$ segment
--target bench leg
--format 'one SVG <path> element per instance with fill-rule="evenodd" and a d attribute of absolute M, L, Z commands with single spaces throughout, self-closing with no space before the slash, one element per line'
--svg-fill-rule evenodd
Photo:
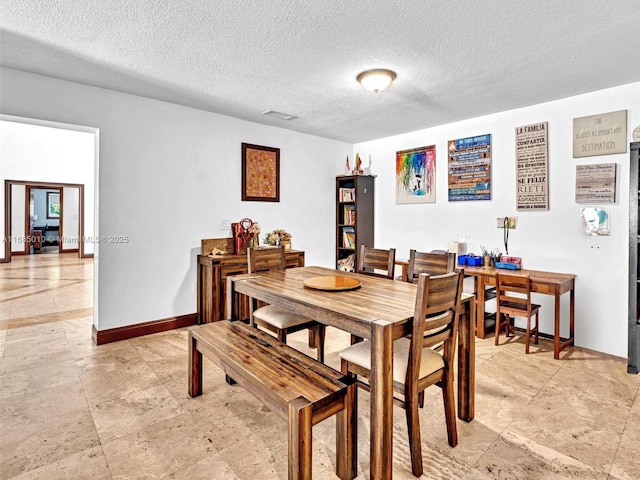
<path fill-rule="evenodd" d="M 347 391 L 344 400 L 344 409 L 336 414 L 336 453 L 337 459 L 336 474 L 342 480 L 353 480 L 357 475 L 357 383 L 354 382 L 347 387 Z"/>
<path fill-rule="evenodd" d="M 189 330 L 188 339 L 188 392 L 191 397 L 201 396 L 202 392 L 202 353 L 197 350 L 197 340 L 191 336 L 192 334 Z"/>
<path fill-rule="evenodd" d="M 288 480 L 311 480 L 312 462 L 312 414 L 313 404 L 303 397 L 297 397 L 289 402 L 288 409 Z"/>

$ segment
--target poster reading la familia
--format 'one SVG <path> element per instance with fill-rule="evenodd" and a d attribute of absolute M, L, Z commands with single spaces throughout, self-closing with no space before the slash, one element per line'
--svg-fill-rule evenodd
<path fill-rule="evenodd" d="M 491 134 L 477 136 L 448 141 L 448 201 L 491 200 Z"/>

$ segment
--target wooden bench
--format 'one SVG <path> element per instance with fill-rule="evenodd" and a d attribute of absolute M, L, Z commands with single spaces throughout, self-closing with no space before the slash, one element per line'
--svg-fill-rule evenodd
<path fill-rule="evenodd" d="M 225 372 L 228 383 L 238 383 L 271 409 L 288 419 L 288 479 L 311 480 L 312 426 L 336 413 L 336 475 L 343 480 L 352 480 L 357 473 L 357 388 L 353 379 L 289 347 L 268 334 L 238 321 L 220 321 L 190 328 L 188 336 L 189 358 L 188 386 L 190 397 L 202 395 L 202 355 L 204 354 Z"/>

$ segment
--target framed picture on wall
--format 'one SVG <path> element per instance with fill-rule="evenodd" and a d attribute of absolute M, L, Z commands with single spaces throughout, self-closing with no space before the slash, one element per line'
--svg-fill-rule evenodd
<path fill-rule="evenodd" d="M 280 191 L 279 186 L 279 177 L 280 149 L 276 148 L 242 143 L 242 201 L 256 201 L 279 202 Z"/>
<path fill-rule="evenodd" d="M 434 145 L 405 150 L 396 152 L 396 204 L 425 203 L 436 203 L 436 183 L 435 185 L 436 154 L 435 145 Z"/>
<path fill-rule="evenodd" d="M 47 216 L 46 214 L 47 219 L 60 219 L 60 192 L 46 192 L 47 206 Z"/>

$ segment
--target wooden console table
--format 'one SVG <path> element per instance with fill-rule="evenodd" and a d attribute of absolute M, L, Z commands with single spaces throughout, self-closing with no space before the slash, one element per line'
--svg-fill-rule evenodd
<path fill-rule="evenodd" d="M 465 275 L 474 276 L 475 290 L 477 297 L 476 307 L 477 319 L 476 332 L 478 337 L 485 338 L 484 316 L 485 298 L 485 286 L 495 286 L 495 275 L 501 272 L 512 275 L 529 275 L 531 280 L 531 291 L 542 294 L 553 295 L 555 299 L 554 324 L 554 359 L 559 359 L 559 353 L 568 346 L 574 344 L 575 296 L 575 275 L 522 269 L 523 270 L 501 270 L 494 267 L 480 267 L 464 266 Z M 565 339 L 560 338 L 560 297 L 569 291 L 569 338 Z"/>
<path fill-rule="evenodd" d="M 226 277 L 233 275 L 248 273 L 247 255 L 224 254 L 226 255 L 209 256 L 203 250 L 197 258 L 197 320 L 198 324 L 208 323 L 221 320 L 226 318 Z M 290 250 L 285 253 L 287 268 L 304 266 L 304 251 Z M 241 312 L 248 318 L 248 305 L 246 301 Z M 205 244 L 203 239 L 203 249 Z"/>

